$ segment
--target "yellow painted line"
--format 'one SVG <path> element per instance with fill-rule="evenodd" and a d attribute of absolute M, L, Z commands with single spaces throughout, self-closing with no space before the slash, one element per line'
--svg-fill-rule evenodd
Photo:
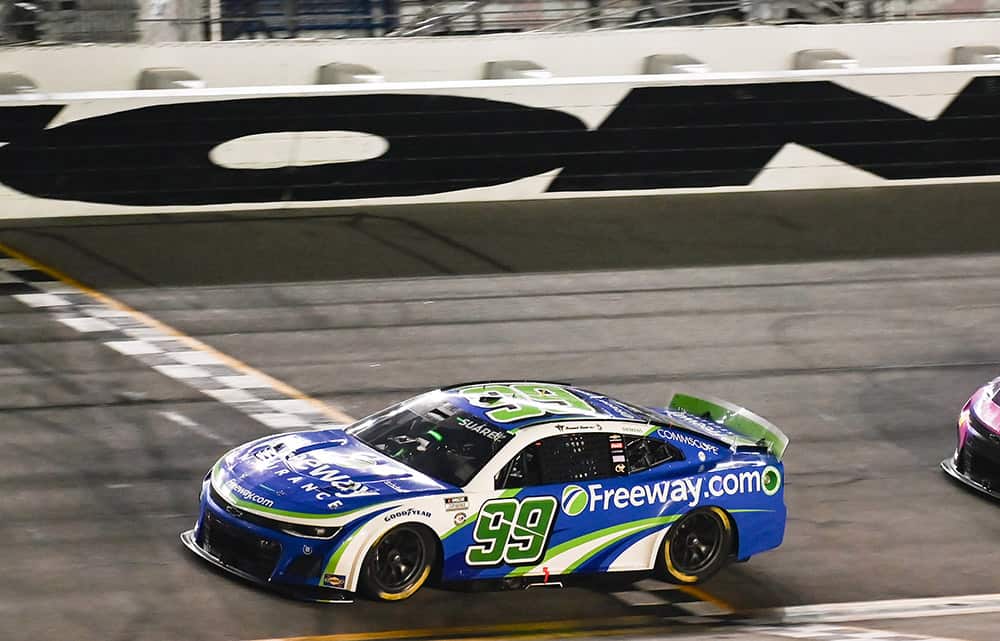
<path fill-rule="evenodd" d="M 729 612 L 736 612 L 737 610 L 734 606 L 696 586 L 679 586 L 679 589 L 689 595 L 699 600 L 707 602 Z"/>
<path fill-rule="evenodd" d="M 4 243 L 0 243 L 0 250 L 34 268 L 43 272 L 69 286 L 77 289 L 105 305 L 126 313 L 145 324 L 172 336 L 192 349 L 210 354 L 237 370 L 265 381 L 274 389 L 290 397 L 307 402 L 335 422 L 345 424 L 354 422 L 355 419 L 338 408 L 313 397 L 246 364 L 241 361 L 179 331 L 121 302 L 78 281 L 54 268 L 41 263 Z"/>
<path fill-rule="evenodd" d="M 618 630 L 625 628 L 631 629 L 643 626 L 653 626 L 660 620 L 655 616 L 626 616 L 607 619 L 580 619 L 523 623 L 424 628 L 320 635 L 263 639 L 256 641 L 374 641 L 386 639 L 429 639 L 447 637 L 453 638 L 465 635 L 481 635 L 492 637 L 500 635 L 515 636 L 520 634 L 527 635 L 566 633 L 573 635 L 584 632 L 590 633 L 611 628 Z"/>

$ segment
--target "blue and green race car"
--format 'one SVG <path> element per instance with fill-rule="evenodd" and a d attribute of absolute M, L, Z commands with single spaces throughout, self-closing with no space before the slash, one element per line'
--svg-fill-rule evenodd
<path fill-rule="evenodd" d="M 429 580 L 546 583 L 568 575 L 651 570 L 678 584 L 701 583 L 732 560 L 743 560 L 781 545 L 786 519 L 781 458 L 789 441 L 779 429 L 749 411 L 722 401 L 676 394 L 665 408 L 646 408 L 565 384 L 514 381 L 469 383 L 431 391 L 393 406 L 343 428 L 270 435 L 225 453 L 204 479 L 197 525 L 180 538 L 201 558 L 244 578 L 313 600 L 343 600 L 350 591 L 385 601 L 409 598 Z"/>

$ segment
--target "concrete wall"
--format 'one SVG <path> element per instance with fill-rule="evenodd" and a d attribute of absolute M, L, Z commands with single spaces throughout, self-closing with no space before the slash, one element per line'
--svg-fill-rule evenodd
<path fill-rule="evenodd" d="M 566 79 L 150 91 L 20 95 L 0 100 L 0 139 L 9 141 L 0 151 L 0 216 L 8 218 L 173 211 L 217 211 L 259 208 L 551 199 L 593 196 L 751 191 L 989 181 L 1000 178 L 1000 122 L 1000 65 L 880 70 L 797 71 L 765 74 L 693 74 Z"/>

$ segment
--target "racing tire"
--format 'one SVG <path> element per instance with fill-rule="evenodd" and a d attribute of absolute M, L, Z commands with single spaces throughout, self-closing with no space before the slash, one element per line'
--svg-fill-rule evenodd
<path fill-rule="evenodd" d="M 705 581 L 721 569 L 727 563 L 734 541 L 734 531 L 731 517 L 719 507 L 707 507 L 689 512 L 671 526 L 662 544 L 659 556 L 659 565 L 668 579 L 676 583 L 692 585 Z"/>
<path fill-rule="evenodd" d="M 364 560 L 358 585 L 362 593 L 371 598 L 383 601 L 396 601 L 408 598 L 427 582 L 436 563 L 437 547 L 433 534 L 424 527 L 413 524 L 402 524 L 386 532 L 371 546 Z"/>

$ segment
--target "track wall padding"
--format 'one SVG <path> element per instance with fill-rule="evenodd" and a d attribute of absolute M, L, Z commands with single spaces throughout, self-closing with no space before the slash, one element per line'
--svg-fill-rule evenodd
<path fill-rule="evenodd" d="M 766 74 L 706 74 L 366 85 L 76 93 L 0 99 L 0 204 L 0 215 L 9 218 L 344 205 L 380 205 L 428 202 L 507 201 L 573 197 L 802 189 L 997 180 L 1000 173 L 1000 65 L 904 69 L 795 71 Z"/>

